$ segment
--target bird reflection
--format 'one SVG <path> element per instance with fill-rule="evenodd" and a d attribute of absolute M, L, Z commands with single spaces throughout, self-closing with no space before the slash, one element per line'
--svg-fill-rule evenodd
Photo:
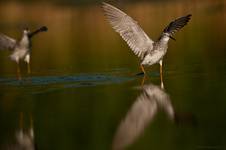
<path fill-rule="evenodd" d="M 116 132 L 115 136 L 113 140 L 113 149 L 116 150 L 120 150 L 125 148 L 129 145 L 133 143 L 142 133 L 144 130 L 151 122 L 160 108 L 164 110 L 169 118 L 174 121 L 174 110 L 172 105 L 170 99 L 169 95 L 165 92 L 164 88 L 153 84 L 149 84 L 147 85 L 142 86 L 142 93 L 138 96 L 136 100 L 126 115 L 126 116 L 121 122 Z"/>
<path fill-rule="evenodd" d="M 15 136 L 14 139 L 10 140 L 12 142 L 6 145 L 8 146 L 4 147 L 5 150 L 37 150 L 34 140 L 34 136 L 33 121 L 32 117 L 30 117 L 30 124 L 28 128 L 26 130 L 23 125 L 24 121 L 23 113 L 21 113 L 20 116 L 20 128 L 15 132 Z"/>

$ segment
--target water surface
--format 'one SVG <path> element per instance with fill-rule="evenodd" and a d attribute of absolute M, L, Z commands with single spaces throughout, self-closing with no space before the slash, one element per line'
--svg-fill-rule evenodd
<path fill-rule="evenodd" d="M 186 27 L 175 35 L 176 42 L 170 40 L 168 52 L 164 60 L 164 90 L 160 86 L 159 69 L 157 65 L 146 68 L 149 76 L 145 81 L 145 86 L 141 86 L 143 76 L 135 76 L 139 71 L 139 61 L 132 53 L 124 42 L 105 20 L 103 13 L 99 5 L 78 6 L 56 5 L 49 3 L 25 3 L 13 2 L 0 4 L 0 31 L 13 37 L 19 38 L 21 28 L 27 24 L 32 30 L 43 25 L 48 26 L 49 31 L 39 35 L 33 39 L 32 57 L 31 61 L 32 71 L 31 75 L 26 74 L 26 64 L 21 63 L 23 79 L 19 82 L 16 78 L 16 65 L 8 59 L 9 52 L 0 50 L 0 148 L 4 150 L 6 146 L 18 144 L 18 133 L 22 132 L 24 136 L 29 138 L 31 144 L 36 145 L 38 149 L 51 149 L 60 150 L 81 149 L 85 150 L 128 149 L 134 150 L 151 149 L 163 150 L 167 149 L 174 150 L 206 150 L 212 149 L 221 150 L 226 149 L 225 139 L 226 135 L 226 123 L 225 119 L 226 113 L 226 48 L 225 39 L 226 31 L 225 26 L 226 6 L 224 1 L 209 1 L 159 2 L 115 3 L 137 20 L 142 27 L 153 40 L 157 39 L 164 27 L 173 19 L 189 13 L 193 14 L 191 21 Z M 34 138 L 32 138 L 30 130 L 34 132 Z"/>

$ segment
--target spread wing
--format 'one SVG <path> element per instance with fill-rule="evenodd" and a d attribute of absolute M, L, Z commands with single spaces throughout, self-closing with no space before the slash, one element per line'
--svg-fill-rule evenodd
<path fill-rule="evenodd" d="M 185 16 L 184 16 L 177 19 L 173 21 L 165 28 L 163 32 L 172 35 L 182 28 L 188 23 L 191 18 L 192 15 L 190 14 Z"/>
<path fill-rule="evenodd" d="M 130 109 L 126 116 L 121 122 L 117 130 L 114 138 L 112 148 L 113 146 L 113 150 L 119 150 L 124 149 L 131 144 L 136 141 L 153 119 L 155 115 L 157 112 L 157 104 L 155 100 L 153 100 L 152 96 L 151 98 L 144 92 L 138 97 Z"/>
<path fill-rule="evenodd" d="M 157 102 L 158 107 L 160 107 L 164 110 L 167 115 L 168 115 L 169 119 L 174 120 L 174 115 L 175 115 L 173 106 L 172 105 L 170 97 L 165 91 L 165 90 L 155 85 L 149 85 L 149 88 L 146 89 L 146 92 L 149 96 L 150 97 Z"/>
<path fill-rule="evenodd" d="M 13 50 L 16 44 L 16 40 L 9 37 L 5 35 L 0 33 L 0 50 Z"/>
<path fill-rule="evenodd" d="M 125 40 L 134 53 L 139 57 L 142 58 L 144 54 L 147 50 L 151 50 L 153 47 L 153 43 L 154 43 L 146 34 L 137 23 L 136 21 L 135 21 L 129 16 L 120 10 L 113 6 L 107 3 L 103 3 L 103 7 L 105 15 L 107 18 L 107 19 L 115 30 L 115 31 L 119 33 L 121 37 Z"/>
<path fill-rule="evenodd" d="M 128 112 L 126 116 L 121 122 L 116 132 L 113 142 L 113 150 L 119 150 L 124 149 L 131 144 L 136 141 L 139 137 L 144 131 L 147 126 L 151 123 L 155 116 L 157 112 L 159 107 L 166 111 L 166 112 L 170 118 L 170 119 L 174 119 L 174 110 L 172 105 L 168 94 L 162 89 L 158 86 L 151 84 L 147 85 L 144 85 L 142 95 L 138 96 L 136 100 Z"/>

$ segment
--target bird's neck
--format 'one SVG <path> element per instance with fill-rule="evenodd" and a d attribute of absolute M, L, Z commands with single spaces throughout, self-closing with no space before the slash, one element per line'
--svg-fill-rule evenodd
<path fill-rule="evenodd" d="M 29 38 L 27 34 L 24 34 L 20 42 L 20 45 L 23 47 L 29 47 L 30 43 L 30 42 Z"/>
<path fill-rule="evenodd" d="M 169 36 L 165 35 L 163 35 L 158 39 L 160 40 L 158 40 L 160 44 L 168 44 L 169 38 L 170 40 Z"/>

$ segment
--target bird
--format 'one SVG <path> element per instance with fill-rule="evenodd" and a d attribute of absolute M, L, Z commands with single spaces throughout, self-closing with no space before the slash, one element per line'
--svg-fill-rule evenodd
<path fill-rule="evenodd" d="M 17 76 L 19 80 L 21 79 L 20 72 L 19 62 L 22 60 L 26 62 L 27 64 L 27 71 L 29 75 L 31 71 L 30 70 L 31 44 L 31 40 L 35 34 L 42 32 L 49 30 L 48 29 L 46 26 L 43 26 L 32 32 L 27 28 L 24 29 L 23 32 L 22 36 L 20 40 L 17 40 L 6 35 L 2 33 L 0 33 L 0 50 L 8 50 L 12 52 L 10 56 L 10 58 L 11 60 L 16 62 L 17 66 Z"/>
<path fill-rule="evenodd" d="M 150 83 L 147 84 L 141 87 L 141 91 L 140 95 L 136 98 L 134 102 L 131 106 L 126 115 L 121 121 L 115 133 L 112 144 L 113 150 L 121 150 L 125 149 L 130 145 L 134 143 L 144 132 L 147 127 L 151 125 L 155 117 L 160 110 L 163 110 L 171 121 L 174 121 L 175 112 L 174 109 L 173 105 L 172 105 L 170 96 L 165 90 L 165 89 L 157 85 Z"/>
<path fill-rule="evenodd" d="M 11 137 L 11 139 L 7 140 L 7 143 L 4 143 L 3 146 L 0 147 L 0 149 L 9 150 L 37 150 L 37 144 L 35 140 L 35 136 L 33 124 L 33 118 L 30 114 L 30 124 L 28 124 L 25 128 L 24 123 L 25 125 L 24 113 L 22 112 L 20 113 L 19 124 L 19 128 L 14 131 L 15 133 L 14 137 Z"/>
<path fill-rule="evenodd" d="M 172 36 L 187 24 L 191 18 L 191 14 L 178 18 L 170 22 L 164 29 L 157 41 L 153 41 L 142 29 L 135 20 L 125 13 L 119 9 L 103 1 L 102 6 L 102 7 L 104 11 L 104 15 L 115 31 L 119 33 L 120 35 L 126 42 L 132 51 L 139 57 L 140 61 L 140 67 L 142 71 L 141 73 L 145 75 L 147 75 L 145 71 L 144 66 L 150 66 L 154 64 L 159 63 L 160 67 L 160 74 L 161 82 L 163 79 L 163 71 L 162 73 L 163 58 L 165 55 L 167 51 L 168 47 L 168 43 L 170 39 L 177 40 Z"/>

